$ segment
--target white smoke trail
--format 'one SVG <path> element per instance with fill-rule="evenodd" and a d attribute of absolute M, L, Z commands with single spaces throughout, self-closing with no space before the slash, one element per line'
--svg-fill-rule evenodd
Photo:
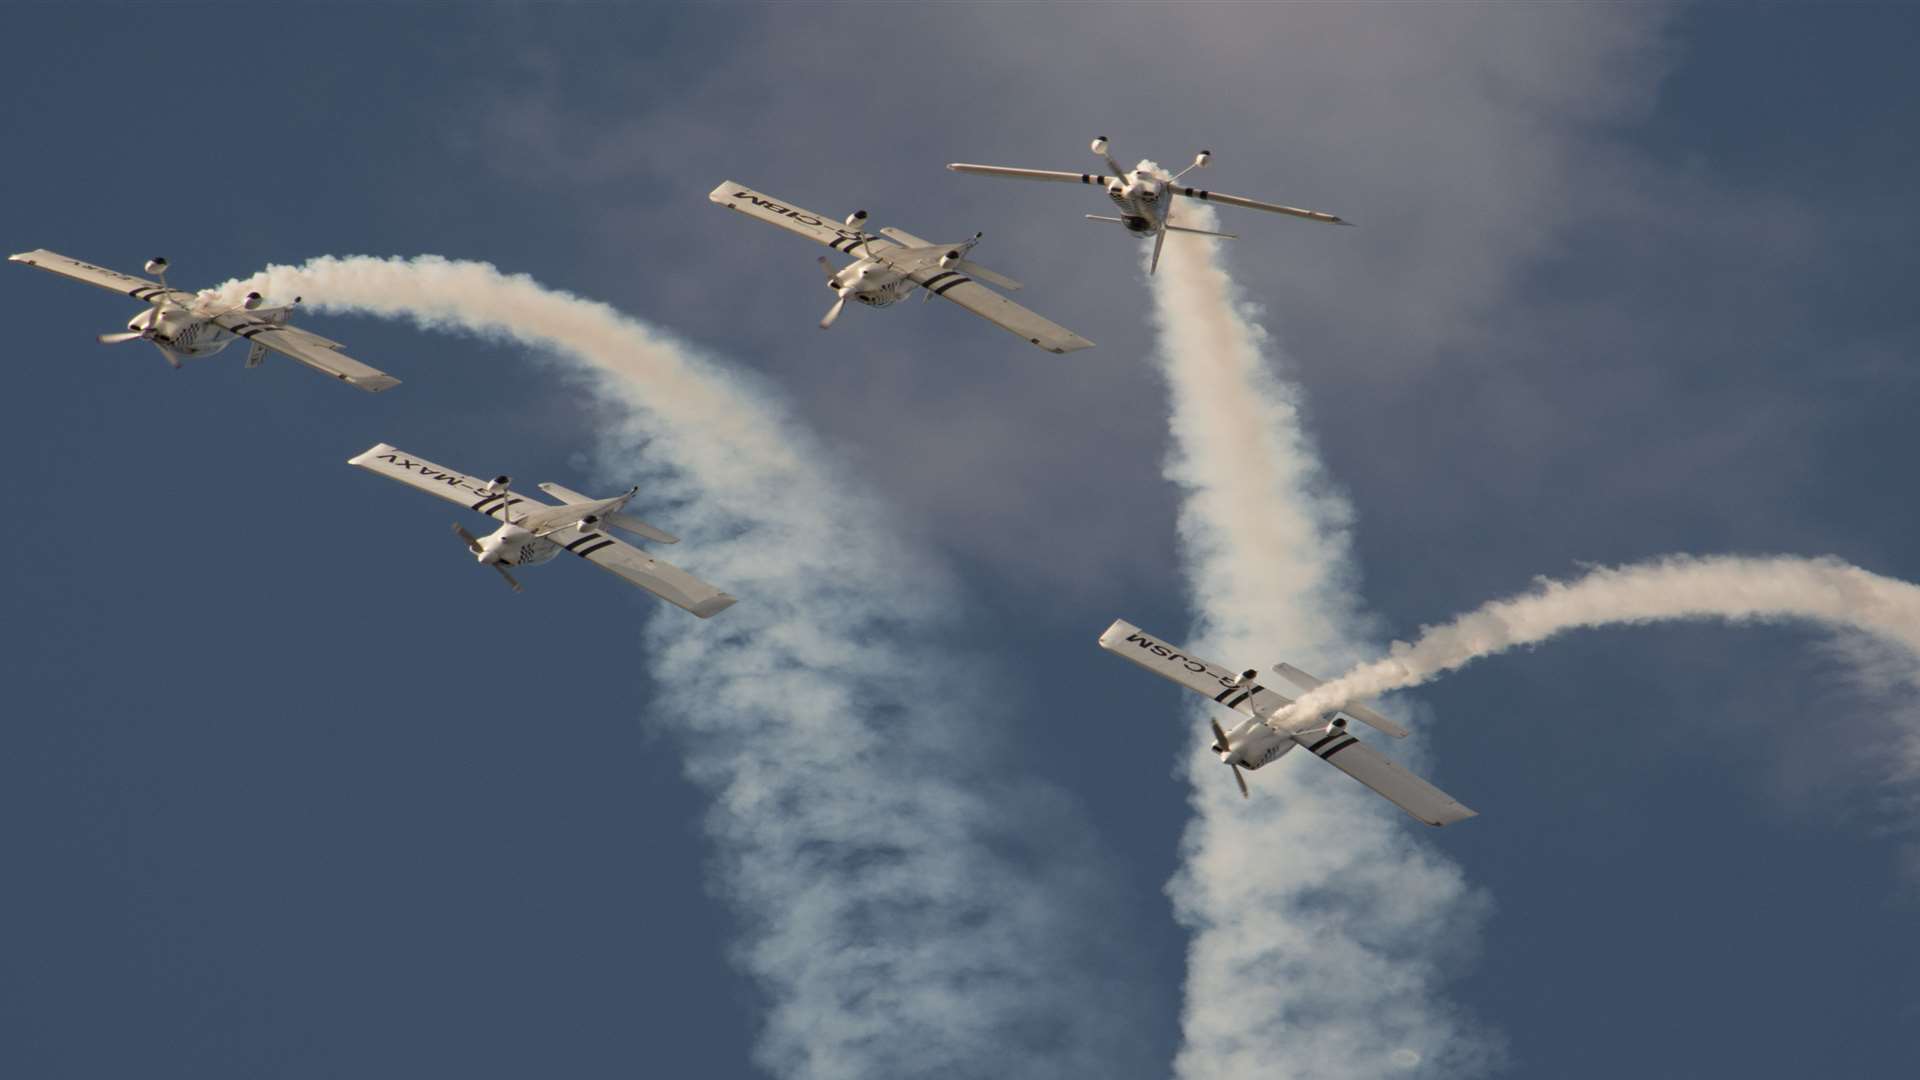
<path fill-rule="evenodd" d="M 1205 750 L 1204 720 L 1197 720 L 1188 768 L 1195 814 L 1184 839 L 1184 865 L 1170 887 L 1177 915 L 1192 931 L 1178 1075 L 1195 1080 L 1248 1077 L 1368 1078 L 1423 1065 L 1435 1072 L 1473 1070 L 1488 1062 L 1492 1046 L 1438 998 L 1449 964 L 1469 949 L 1483 909 L 1455 866 L 1411 838 L 1397 811 L 1340 775 L 1289 759 L 1254 777 L 1255 795 L 1243 802 L 1221 763 Z M 1174 453 L 1167 474 L 1185 490 L 1179 531 L 1199 620 L 1197 650 L 1235 668 L 1287 659 L 1306 667 L 1347 664 L 1364 649 L 1368 623 L 1355 606 L 1354 572 L 1346 538 L 1350 509 L 1328 485 L 1300 418 L 1296 394 L 1270 368 L 1267 336 L 1218 261 L 1215 242 L 1178 235 L 1170 239 L 1153 285 L 1160 356 L 1170 389 Z M 1213 229 L 1212 211 L 1181 203 L 1182 223 Z"/>
<path fill-rule="evenodd" d="M 656 722 L 681 736 L 689 774 L 712 793 L 717 887 L 736 912 L 745 940 L 735 955 L 770 1000 L 756 1058 L 771 1072 L 797 1077 L 1118 1075 L 1138 1067 L 1139 995 L 1118 990 L 1126 930 L 1085 912 L 1111 910 L 1087 832 L 1071 807 L 1006 779 L 996 760 L 997 704 L 958 674 L 978 666 L 950 639 L 951 590 L 943 575 L 891 541 L 882 511 L 847 492 L 822 448 L 751 380 L 726 371 L 671 337 L 611 309 L 472 262 L 327 257 L 222 286 L 226 293 L 302 294 L 319 309 L 376 315 L 548 349 L 597 371 L 595 394 L 630 409 L 631 423 L 602 437 L 602 469 L 626 483 L 641 460 L 656 462 L 644 498 L 682 503 L 662 518 L 687 537 L 687 565 L 743 599 L 709 624 L 667 610 L 647 633 Z"/>
<path fill-rule="evenodd" d="M 1305 695 L 1275 718 L 1282 722 L 1397 689 L 1417 686 L 1474 661 L 1577 629 L 1661 621 L 1710 619 L 1743 622 L 1803 620 L 1874 635 L 1920 657 L 1920 586 L 1875 574 L 1832 558 L 1671 556 L 1640 564 L 1597 568 L 1571 583 L 1538 578 L 1531 593 L 1488 603 L 1445 624 L 1426 628 L 1413 643 L 1394 642 L 1387 657 L 1361 666 Z"/>

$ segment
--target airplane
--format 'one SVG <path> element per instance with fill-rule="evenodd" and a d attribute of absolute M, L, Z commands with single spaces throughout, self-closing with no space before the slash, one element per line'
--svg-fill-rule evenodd
<path fill-rule="evenodd" d="M 736 598 L 668 563 L 654 558 L 610 534 L 612 528 L 658 543 L 677 543 L 679 539 L 621 511 L 638 492 L 638 486 L 612 498 L 594 499 L 554 483 L 540 483 L 538 488 L 562 502 L 557 506 L 510 491 L 511 477 L 501 476 L 485 481 L 444 468 L 382 442 L 350 459 L 349 463 L 482 513 L 503 522 L 499 530 L 479 539 L 456 522 L 452 528 L 481 564 L 491 566 L 516 593 L 522 588 L 508 567 L 537 565 L 551 560 L 564 550 L 608 571 L 705 620 L 736 603 Z"/>
<path fill-rule="evenodd" d="M 158 256 L 145 264 L 146 271 L 160 278 L 157 283 L 86 263 L 42 249 L 13 255 L 9 259 L 142 300 L 150 306 L 128 320 L 126 331 L 97 335 L 103 345 L 142 340 L 155 345 L 173 368 L 180 369 L 182 360 L 214 355 L 243 337 L 251 344 L 245 367 L 258 367 L 271 349 L 368 392 L 382 392 L 400 384 L 399 380 L 342 354 L 344 345 L 287 324 L 286 319 L 300 299 L 279 307 L 263 307 L 261 294 L 251 291 L 239 305 L 220 304 L 205 296 L 168 288 L 165 277 L 168 261 Z"/>
<path fill-rule="evenodd" d="M 1231 730 L 1212 720 L 1213 750 L 1230 768 L 1244 798 L 1249 791 L 1241 770 L 1256 770 L 1299 746 L 1356 779 L 1425 824 L 1441 826 L 1476 816 L 1475 812 L 1347 733 L 1347 716 L 1398 739 L 1408 735 L 1406 729 L 1363 705 L 1353 704 L 1300 726 L 1280 726 L 1274 716 L 1293 700 L 1257 683 L 1258 670 L 1250 669 L 1237 674 L 1159 640 L 1123 620 L 1116 620 L 1098 639 L 1102 648 L 1247 716 Z M 1321 685 L 1321 681 L 1284 662 L 1274 669 L 1285 679 L 1306 691 Z"/>
<path fill-rule="evenodd" d="M 873 308 L 890 306 L 921 287 L 925 299 L 941 296 L 1045 350 L 1059 354 L 1092 347 L 1094 343 L 986 288 L 981 281 L 1012 291 L 1023 286 L 966 258 L 983 234 L 957 244 L 935 244 L 894 228 L 882 228 L 877 235 L 863 231 L 866 211 L 858 210 L 844 218 L 844 227 L 820 215 L 787 204 L 728 180 L 710 192 L 709 200 L 858 258 L 855 262 L 836 271 L 825 257 L 818 258 L 828 286 L 838 297 L 819 323 L 823 330 L 833 325 L 850 299 Z"/>
<path fill-rule="evenodd" d="M 1176 195 L 1208 202 L 1284 214 L 1335 225 L 1352 225 L 1335 215 L 1177 185 L 1188 171 L 1209 166 L 1211 151 L 1201 151 L 1187 168 L 1171 176 L 1143 165 L 1125 171 L 1108 152 L 1108 140 L 1103 136 L 1092 141 L 1091 151 L 1105 160 L 1110 175 L 1029 169 L 961 163 L 948 164 L 948 170 L 970 174 L 1101 186 L 1122 216 L 1085 215 L 1088 220 L 1120 224 L 1136 235 L 1155 238 L 1149 274 L 1155 271 L 1168 231 L 1235 239 L 1237 235 L 1170 224 Z"/>

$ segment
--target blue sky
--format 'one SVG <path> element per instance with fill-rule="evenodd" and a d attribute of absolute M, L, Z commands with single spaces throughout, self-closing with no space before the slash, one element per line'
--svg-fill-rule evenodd
<path fill-rule="evenodd" d="M 1121 1075 L 1162 1075 L 1178 1044 L 1185 941 L 1165 898 L 1188 808 L 1175 756 L 1194 738 L 1173 691 L 1098 653 L 1093 638 L 1117 615 L 1177 639 L 1185 633 L 1163 399 L 1132 243 L 1080 220 L 1085 192 L 952 176 L 950 159 L 1082 169 L 1087 138 L 1108 134 L 1121 158 L 1215 152 L 1211 185 L 1341 212 L 1357 231 L 1240 217 L 1230 265 L 1279 341 L 1331 478 L 1353 504 L 1362 592 L 1385 641 L 1548 575 L 1675 551 L 1834 554 L 1886 575 L 1920 580 L 1902 464 L 1912 453 L 1915 254 L 1915 17 L 1898 6 L 1067 7 L 380 8 L 18 6 L 0 132 L 15 155 L 0 225 L 11 252 L 43 246 L 127 271 L 164 252 L 187 287 L 332 252 L 478 258 L 618 307 L 765 377 L 854 488 L 887 507 L 893 536 L 956 576 L 967 667 L 998 707 L 980 725 L 1017 775 L 1063 798 L 1107 887 L 1086 970 L 1104 973 Z M 406 384 L 370 398 L 281 362 L 242 372 L 237 354 L 170 372 L 151 349 L 94 345 L 129 312 L 109 294 L 10 268 L 9 500 L 36 522 L 6 572 L 8 720 L 0 729 L 4 1054 L 17 1075 L 753 1074 L 765 992 L 733 962 L 747 921 L 716 883 L 707 790 L 685 779 L 678 718 L 647 678 L 648 623 L 685 618 L 568 565 L 533 572 L 516 598 L 464 560 L 439 507 L 345 467 L 344 458 L 384 439 L 465 470 L 586 485 L 605 407 L 526 352 L 368 319 L 306 319 Z M 1908 793 L 1880 782 L 1912 703 L 1859 691 L 1823 637 L 1795 629 L 1685 627 L 1594 632 L 1477 666 L 1417 693 L 1437 780 L 1484 816 L 1413 840 L 1458 863 L 1489 913 L 1456 933 L 1440 1001 L 1505 1040 L 1509 1075 L 1885 1075 L 1913 1060 L 1920 869 Z M 1028 283 L 1023 300 L 1101 344 L 1052 358 L 940 305 L 851 313 L 826 335 L 812 249 L 704 202 L 728 177 L 831 214 L 860 207 L 923 236 L 988 235 L 976 257 Z"/>

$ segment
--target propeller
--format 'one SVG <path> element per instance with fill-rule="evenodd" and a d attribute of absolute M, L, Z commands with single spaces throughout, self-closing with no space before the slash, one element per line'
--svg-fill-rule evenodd
<path fill-rule="evenodd" d="M 820 321 L 819 327 L 824 330 L 830 328 L 838 318 L 847 303 L 847 296 L 845 292 L 841 292 L 839 296 Z"/>
<path fill-rule="evenodd" d="M 459 536 L 476 555 L 485 554 L 478 539 L 458 523 L 453 523 L 452 528 L 454 533 Z M 523 592 L 522 587 L 510 572 L 499 562 L 486 563 L 493 568 L 516 593 Z"/>
<path fill-rule="evenodd" d="M 1215 743 L 1212 748 L 1216 752 L 1224 755 L 1229 752 L 1230 748 L 1228 736 L 1217 720 L 1209 720 L 1215 737 Z M 1227 761 L 1240 792 L 1244 798 L 1250 797 L 1248 787 L 1238 765 Z"/>
<path fill-rule="evenodd" d="M 123 332 L 97 335 L 97 341 L 102 344 L 115 344 L 142 339 L 147 335 L 144 331 L 133 330 Z"/>

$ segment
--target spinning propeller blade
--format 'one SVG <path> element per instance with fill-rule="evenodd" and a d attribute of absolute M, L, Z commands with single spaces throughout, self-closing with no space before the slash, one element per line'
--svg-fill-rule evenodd
<path fill-rule="evenodd" d="M 453 523 L 452 528 L 453 532 L 463 540 L 474 553 L 481 554 L 483 549 L 477 538 L 458 523 Z M 491 562 L 486 564 L 492 567 L 516 593 L 523 592 L 522 587 L 505 566 L 498 562 Z"/>
<path fill-rule="evenodd" d="M 843 292 L 828 310 L 819 323 L 819 327 L 824 330 L 830 328 L 838 318 L 846 303 L 846 296 Z"/>
<path fill-rule="evenodd" d="M 141 339 L 146 335 L 141 331 L 126 331 L 124 332 L 97 335 L 97 341 L 102 344 L 116 344 Z"/>
<path fill-rule="evenodd" d="M 511 588 L 517 593 L 522 592 L 522 587 L 508 570 L 498 562 L 490 564 L 494 568 Z"/>
<path fill-rule="evenodd" d="M 1230 765 L 1235 780 L 1244 799 L 1250 797 L 1248 788 L 1241 771 L 1237 765 Z"/>

